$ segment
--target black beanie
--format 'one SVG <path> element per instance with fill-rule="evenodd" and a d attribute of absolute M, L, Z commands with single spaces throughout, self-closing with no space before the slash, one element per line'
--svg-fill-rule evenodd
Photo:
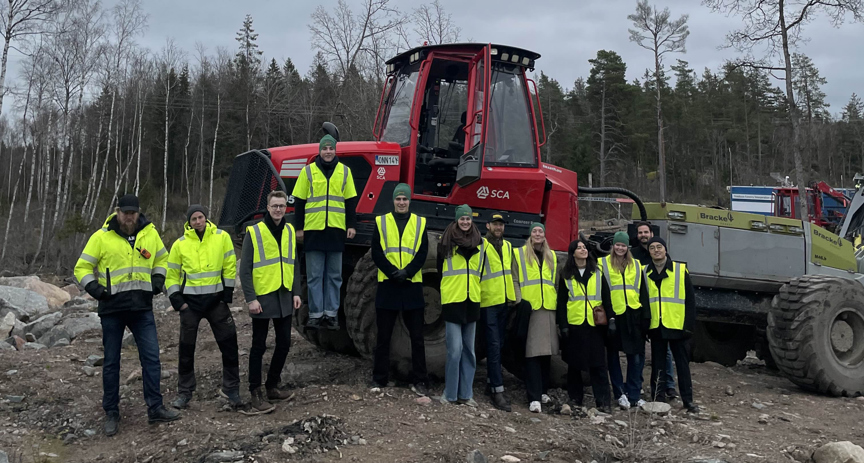
<path fill-rule="evenodd" d="M 665 249 L 666 249 L 668 255 L 668 247 L 664 239 L 658 236 L 653 236 L 648 242 L 646 247 L 650 247 L 652 243 L 657 243 L 662 244 Z"/>
<path fill-rule="evenodd" d="M 201 205 L 197 204 L 192 204 L 188 209 L 186 213 L 187 223 L 191 221 L 191 216 L 196 212 L 200 212 L 204 215 L 206 220 L 207 214 L 207 212 L 205 208 Z"/>

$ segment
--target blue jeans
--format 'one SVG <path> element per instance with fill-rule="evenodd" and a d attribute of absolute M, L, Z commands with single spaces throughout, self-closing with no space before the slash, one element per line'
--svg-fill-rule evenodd
<path fill-rule="evenodd" d="M 487 350 L 487 383 L 493 393 L 504 392 L 501 356 L 505 334 L 506 327 L 507 307 L 506 303 L 499 305 L 481 309 L 481 322 L 485 327 Z"/>
<path fill-rule="evenodd" d="M 342 282 L 342 252 L 306 251 L 306 266 L 308 293 L 309 318 L 319 318 L 323 316 L 337 317 L 340 304 L 340 289 Z"/>
<path fill-rule="evenodd" d="M 155 413 L 157 409 L 163 405 L 163 399 L 160 390 L 161 368 L 156 325 L 152 310 L 144 311 L 124 311 L 100 316 L 102 328 L 104 353 L 103 376 L 103 408 L 106 413 L 119 412 L 120 361 L 121 357 L 122 340 L 126 326 L 133 334 L 139 354 L 139 359 L 142 369 L 143 393 L 148 409 L 148 415 Z"/>
<path fill-rule="evenodd" d="M 607 361 L 609 368 L 610 381 L 612 385 L 613 399 L 618 399 L 621 395 L 626 394 L 630 402 L 634 403 L 639 400 L 641 393 L 643 378 L 642 374 L 645 360 L 645 356 L 640 354 L 627 354 L 627 375 L 626 384 L 624 381 L 620 364 L 618 352 L 607 348 Z"/>
<path fill-rule="evenodd" d="M 671 348 L 667 348 L 666 363 L 664 372 L 665 374 L 664 380 L 665 384 L 665 389 L 676 389 L 676 383 L 674 377 L 674 371 L 673 358 Z"/>
<path fill-rule="evenodd" d="M 445 382 L 444 397 L 451 402 L 461 399 L 465 400 L 473 398 L 473 383 L 476 367 L 476 358 L 474 349 L 476 322 L 461 324 L 446 322 L 445 340 L 447 349 L 447 358 L 445 366 Z"/>

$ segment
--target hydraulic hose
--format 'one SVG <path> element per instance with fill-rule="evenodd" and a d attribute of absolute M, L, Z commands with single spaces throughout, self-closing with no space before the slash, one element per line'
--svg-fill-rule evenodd
<path fill-rule="evenodd" d="M 578 193 L 593 194 L 607 193 L 614 194 L 618 194 L 626 196 L 633 200 L 639 210 L 642 221 L 647 221 L 647 213 L 643 203 L 637 195 L 631 191 L 626 189 L 614 187 L 601 187 L 593 188 L 578 186 Z"/>

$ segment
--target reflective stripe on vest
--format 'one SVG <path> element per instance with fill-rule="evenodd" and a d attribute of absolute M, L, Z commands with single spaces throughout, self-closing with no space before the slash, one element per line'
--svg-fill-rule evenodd
<path fill-rule="evenodd" d="M 489 307 L 503 304 L 508 301 L 515 301 L 515 292 L 512 273 L 511 273 L 513 253 L 512 244 L 504 239 L 500 256 L 495 248 L 484 237 L 485 247 L 485 262 L 481 278 L 481 307 Z"/>
<path fill-rule="evenodd" d="M 283 287 L 289 290 L 293 289 L 295 254 L 295 232 L 292 224 L 286 223 L 281 236 L 281 249 L 267 226 L 262 221 L 247 228 L 247 232 L 252 234 L 253 256 L 252 270 L 253 276 L 253 284 L 256 295 L 263 295 L 271 293 Z"/>
<path fill-rule="evenodd" d="M 310 195 L 306 200 L 304 230 L 324 230 L 327 226 L 346 230 L 345 207 L 345 190 L 348 180 L 349 170 L 341 162 L 337 164 L 329 179 L 318 167 L 314 162 L 303 168 L 308 181 Z M 325 184 L 324 191 L 316 190 L 314 184 L 316 180 Z"/>
<path fill-rule="evenodd" d="M 610 288 L 610 294 L 613 310 L 616 315 L 620 315 L 624 313 L 628 307 L 632 309 L 637 309 L 641 308 L 640 295 L 639 296 L 642 278 L 642 268 L 636 260 L 632 259 L 630 263 L 625 270 L 625 274 L 623 275 L 611 265 L 611 256 L 605 256 L 599 260 L 603 274 Z"/>
<path fill-rule="evenodd" d="M 553 259 L 553 269 L 543 264 L 546 260 L 541 258 L 541 264 L 533 264 L 529 267 L 524 252 L 524 246 L 517 249 L 518 254 L 517 265 L 521 276 L 520 287 L 522 294 L 522 298 L 528 301 L 531 305 L 533 310 L 545 309 L 550 310 L 555 310 L 556 306 L 557 294 L 555 288 L 554 279 L 557 272 L 557 259 Z"/>
<path fill-rule="evenodd" d="M 469 297 L 471 301 L 479 303 L 481 299 L 480 278 L 485 250 L 484 242 L 478 248 L 479 252 L 472 255 L 469 261 L 456 252 L 456 246 L 451 252 L 451 256 L 444 260 L 440 289 L 442 304 L 456 303 L 466 301 Z"/>
<path fill-rule="evenodd" d="M 654 281 L 646 276 L 645 280 L 647 285 L 651 315 L 650 329 L 655 329 L 662 323 L 665 328 L 676 330 L 683 330 L 686 304 L 686 294 L 684 274 L 687 266 L 683 263 L 673 262 L 673 273 L 671 278 L 668 274 L 670 270 L 666 269 L 667 277 L 660 281 L 662 287 L 658 288 Z M 672 285 L 668 284 L 671 280 Z"/>
<path fill-rule="evenodd" d="M 392 212 L 376 218 L 376 222 L 380 238 L 380 243 L 387 259 L 398 269 L 404 269 L 413 259 L 419 250 L 426 225 L 426 219 L 415 214 L 411 214 L 401 237 Z M 422 282 L 422 270 L 418 270 L 409 280 L 414 283 Z M 379 268 L 378 273 L 378 282 L 384 281 L 387 277 Z"/>
<path fill-rule="evenodd" d="M 595 326 L 593 314 L 593 308 L 602 304 L 602 278 L 597 277 L 598 272 L 594 272 L 590 278 L 587 285 L 583 285 L 574 278 L 567 279 L 565 283 L 568 289 L 567 318 L 568 324 L 575 325 L 582 325 L 587 318 L 589 326 Z"/>

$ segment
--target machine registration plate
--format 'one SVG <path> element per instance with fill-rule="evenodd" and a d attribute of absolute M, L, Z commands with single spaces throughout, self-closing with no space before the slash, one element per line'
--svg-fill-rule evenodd
<path fill-rule="evenodd" d="M 399 156 L 393 155 L 375 155 L 375 165 L 394 166 L 399 166 Z"/>

